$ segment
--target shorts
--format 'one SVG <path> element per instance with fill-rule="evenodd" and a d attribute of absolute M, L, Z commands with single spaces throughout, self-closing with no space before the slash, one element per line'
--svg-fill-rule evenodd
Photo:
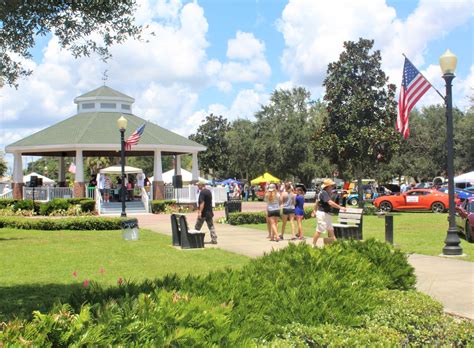
<path fill-rule="evenodd" d="M 267 211 L 267 216 L 270 217 L 280 217 L 280 211 L 278 210 L 270 210 L 272 211 Z"/>
<path fill-rule="evenodd" d="M 295 209 L 287 208 L 283 208 L 283 215 L 286 215 L 295 214 Z"/>
<path fill-rule="evenodd" d="M 329 214 L 318 210 L 316 213 L 317 224 L 316 231 L 321 233 L 325 232 L 329 229 L 333 229 L 332 222 L 332 216 Z"/>

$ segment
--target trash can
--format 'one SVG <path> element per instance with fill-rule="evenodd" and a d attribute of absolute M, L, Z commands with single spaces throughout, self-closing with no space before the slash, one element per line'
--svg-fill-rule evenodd
<path fill-rule="evenodd" d="M 181 244 L 181 233 L 178 221 L 178 215 L 176 214 L 171 214 L 171 218 L 172 238 L 172 245 L 175 246 L 180 246 Z"/>
<path fill-rule="evenodd" d="M 240 199 L 231 198 L 226 202 L 224 204 L 225 208 L 225 212 L 226 220 L 230 219 L 229 218 L 229 214 L 235 212 L 241 212 L 242 210 L 242 200 Z"/>
<path fill-rule="evenodd" d="M 124 240 L 137 240 L 139 239 L 139 235 L 138 230 L 139 232 L 138 220 L 135 218 L 131 219 L 125 219 L 121 221 L 122 231 L 122 236 Z"/>

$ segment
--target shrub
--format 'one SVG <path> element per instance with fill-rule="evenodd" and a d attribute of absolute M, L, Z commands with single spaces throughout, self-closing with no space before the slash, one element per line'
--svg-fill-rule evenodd
<path fill-rule="evenodd" d="M 91 199 L 80 199 L 78 204 L 80 205 L 82 213 L 83 212 L 94 212 L 95 210 L 95 200 Z"/>
<path fill-rule="evenodd" d="M 177 203 L 173 200 L 155 200 L 151 201 L 151 207 L 152 213 L 156 214 L 165 212 L 168 206 L 176 204 Z"/>
<path fill-rule="evenodd" d="M 254 224 L 266 223 L 266 216 L 265 212 L 247 212 L 241 213 L 235 212 L 237 213 L 230 213 L 229 216 L 228 223 L 231 225 Z"/>
<path fill-rule="evenodd" d="M 18 200 L 12 199 L 0 199 L 0 209 L 4 209 L 9 207 L 13 207 L 17 201 Z"/>
<path fill-rule="evenodd" d="M 0 217 L 0 228 L 8 228 L 44 230 L 114 230 L 121 229 L 121 218 L 90 217 L 69 218 L 59 219 L 36 219 L 17 217 Z"/>
<path fill-rule="evenodd" d="M 70 208 L 70 204 L 67 199 L 60 198 L 56 198 L 48 202 L 41 204 L 40 211 L 40 215 L 48 216 L 55 212 L 62 211 L 66 211 Z"/>
<path fill-rule="evenodd" d="M 390 346 L 400 346 L 402 342 L 402 336 L 396 330 L 383 327 L 357 328 L 353 328 L 329 324 L 314 327 L 310 327 L 299 324 L 294 324 L 283 328 L 282 332 L 277 334 L 278 338 L 269 343 L 271 347 L 352 347 L 364 347 L 375 346 L 379 347 Z"/>
<path fill-rule="evenodd" d="M 404 341 L 416 346 L 468 346 L 473 343 L 474 333 L 474 324 L 465 320 L 455 320 L 451 317 L 443 315 L 443 308 L 441 304 L 428 296 L 414 291 L 382 291 L 377 293 L 377 296 L 384 301 L 382 305 L 377 307 L 366 319 L 365 327 L 385 327 L 396 330 L 404 336 Z"/>
<path fill-rule="evenodd" d="M 379 211 L 378 210 L 375 206 L 371 205 L 364 205 L 363 211 L 363 215 L 377 215 L 375 214 Z"/>
<path fill-rule="evenodd" d="M 336 247 L 351 250 L 357 252 L 362 256 L 370 261 L 378 271 L 384 274 L 387 278 L 387 288 L 392 289 L 407 290 L 415 288 L 416 281 L 416 277 L 414 273 L 414 269 L 408 262 L 407 255 L 399 250 L 384 242 L 373 239 L 369 239 L 364 241 L 350 240 L 343 241 L 334 246 Z"/>

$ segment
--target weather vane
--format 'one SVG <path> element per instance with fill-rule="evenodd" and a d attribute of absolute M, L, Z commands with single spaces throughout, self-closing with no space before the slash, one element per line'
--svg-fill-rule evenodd
<path fill-rule="evenodd" d="M 103 84 L 105 85 L 108 78 L 108 73 L 107 75 L 108 69 L 105 69 L 103 73 L 102 80 L 103 80 Z"/>

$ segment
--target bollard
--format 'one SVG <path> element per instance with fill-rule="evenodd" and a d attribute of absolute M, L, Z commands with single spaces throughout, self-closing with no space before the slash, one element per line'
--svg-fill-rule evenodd
<path fill-rule="evenodd" d="M 393 245 L 393 216 L 391 215 L 385 215 L 385 241 Z"/>

